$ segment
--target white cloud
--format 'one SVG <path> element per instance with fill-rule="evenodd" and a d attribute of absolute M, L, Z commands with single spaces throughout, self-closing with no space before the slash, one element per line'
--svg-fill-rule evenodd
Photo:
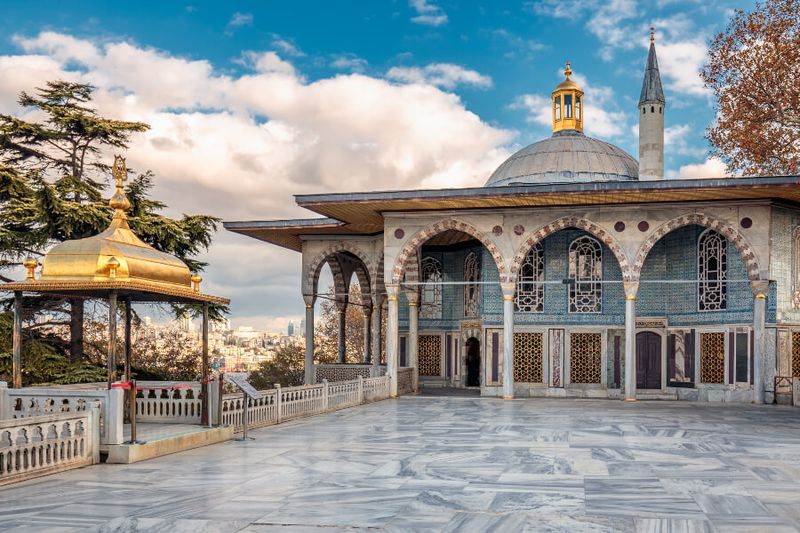
<path fill-rule="evenodd" d="M 276 73 L 295 74 L 295 69 L 292 64 L 280 58 L 276 52 L 272 51 L 259 52 L 247 51 L 242 54 L 241 63 L 261 73 L 268 73 L 272 72 Z"/>
<path fill-rule="evenodd" d="M 628 115 L 618 107 L 613 89 L 605 86 L 595 86 L 589 83 L 583 75 L 573 74 L 572 78 L 578 83 L 585 94 L 584 103 L 584 130 L 587 135 L 600 137 L 605 139 L 616 138 L 628 134 Z M 525 94 L 517 98 L 512 104 L 512 108 L 526 110 L 528 114 L 527 120 L 532 123 L 539 124 L 548 128 L 552 126 L 551 96 L 535 94 Z"/>
<path fill-rule="evenodd" d="M 15 102 L 19 93 L 59 78 L 91 83 L 98 87 L 95 102 L 103 115 L 151 123 L 151 130 L 133 138 L 126 158 L 135 170 L 153 169 L 156 177 L 154 194 L 170 206 L 169 214 L 208 213 L 232 220 L 315 216 L 296 207 L 291 195 L 299 193 L 472 186 L 481 185 L 496 166 L 509 155 L 505 146 L 512 138 L 511 132 L 490 126 L 465 108 L 459 97 L 428 84 L 402 84 L 351 73 L 308 82 L 287 67 L 292 65 L 273 52 L 253 55 L 255 71 L 240 75 L 220 74 L 208 61 L 182 58 L 160 51 L 123 42 L 96 43 L 60 34 L 41 34 L 33 38 L 17 39 L 25 54 L 0 56 L 0 111 L 22 114 Z M 222 231 L 204 259 L 212 263 L 205 275 L 207 290 L 232 297 L 235 317 L 292 316 L 303 311 L 299 285 L 299 254 Z"/>
<path fill-rule="evenodd" d="M 719 159 L 711 156 L 702 163 L 682 165 L 677 172 L 668 172 L 666 177 L 674 179 L 687 179 L 718 178 L 728 176 L 726 165 Z"/>
<path fill-rule="evenodd" d="M 668 89 L 678 93 L 694 96 L 707 96 L 711 93 L 705 88 L 699 73 L 706 60 L 707 47 L 703 38 L 699 37 L 694 39 L 670 42 L 668 41 L 657 43 L 657 51 L 660 71 L 665 85 Z"/>
<path fill-rule="evenodd" d="M 277 34 L 272 34 L 272 46 L 280 50 L 285 54 L 292 57 L 304 57 L 306 54 L 296 45 L 292 39 L 285 38 Z"/>
<path fill-rule="evenodd" d="M 616 48 L 631 49 L 636 47 L 635 33 L 625 22 L 637 16 L 637 7 L 636 0 L 609 0 L 599 4 L 600 7 L 593 12 L 586 24 L 587 29 L 598 38 L 601 44 L 600 51 L 600 57 L 606 61 L 612 61 L 613 53 Z"/>
<path fill-rule="evenodd" d="M 434 85 L 448 89 L 452 89 L 459 85 L 468 85 L 480 88 L 489 88 L 492 84 L 491 78 L 473 70 L 467 69 L 458 65 L 445 63 L 435 63 L 422 67 L 392 67 L 386 74 L 387 78 L 404 83 L 413 83 Z"/>
<path fill-rule="evenodd" d="M 666 127 L 664 131 L 664 137 L 665 151 L 667 155 L 675 154 L 694 157 L 702 157 L 708 153 L 708 148 L 704 145 L 692 145 L 689 141 L 689 137 L 692 130 L 691 126 L 687 124 L 680 124 L 672 126 Z"/>
<path fill-rule="evenodd" d="M 239 28 L 244 26 L 248 26 L 252 25 L 254 19 L 253 15 L 249 13 L 235 12 L 232 16 L 228 23 L 227 22 L 225 33 L 231 35 Z"/>
<path fill-rule="evenodd" d="M 342 54 L 334 56 L 330 66 L 336 69 L 362 73 L 366 68 L 368 64 L 366 60 L 354 54 Z"/>
<path fill-rule="evenodd" d="M 409 0 L 409 4 L 417 15 L 411 18 L 412 23 L 431 26 L 440 26 L 448 23 L 448 17 L 441 7 L 432 3 L 428 0 Z"/>

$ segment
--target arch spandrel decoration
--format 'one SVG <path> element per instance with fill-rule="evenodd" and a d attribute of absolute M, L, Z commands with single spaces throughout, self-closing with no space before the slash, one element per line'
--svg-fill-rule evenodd
<path fill-rule="evenodd" d="M 633 273 L 627 256 L 618 242 L 605 228 L 593 222 L 579 217 L 569 216 L 554 221 L 531 233 L 518 249 L 510 268 L 510 279 L 515 282 L 520 269 L 530 249 L 552 234 L 564 229 L 575 228 L 586 231 L 592 235 L 609 248 L 617 260 L 624 281 L 631 281 Z"/>
<path fill-rule="evenodd" d="M 366 286 L 369 293 L 375 288 L 371 282 L 377 278 L 376 266 L 372 260 L 371 256 L 358 246 L 352 243 L 339 242 L 332 245 L 321 252 L 315 255 L 309 263 L 305 273 L 303 290 L 304 294 L 315 294 L 322 267 L 327 261 L 336 279 L 336 268 L 340 268 L 338 264 L 334 265 L 338 261 L 332 261 L 331 258 L 335 258 L 337 253 L 348 252 L 357 258 L 363 265 L 363 269 L 360 267 L 356 269 L 356 275 L 359 276 L 359 284 L 365 283 L 362 287 L 362 292 Z M 378 262 L 382 264 L 382 257 Z M 339 287 L 336 288 L 338 293 Z"/>
<path fill-rule="evenodd" d="M 755 252 L 752 247 L 741 234 L 731 225 L 719 219 L 699 213 L 693 213 L 680 216 L 663 224 L 651 233 L 639 247 L 632 269 L 633 281 L 638 280 L 645 260 L 651 250 L 656 243 L 668 234 L 675 230 L 688 225 L 699 225 L 715 231 L 727 239 L 739 252 L 747 270 L 748 278 L 752 281 L 760 280 L 760 271 Z"/>
<path fill-rule="evenodd" d="M 448 230 L 456 230 L 470 235 L 481 242 L 493 258 L 497 267 L 501 283 L 508 280 L 507 270 L 502 256 L 496 244 L 482 232 L 470 224 L 454 219 L 447 219 L 435 223 L 419 231 L 403 245 L 395 260 L 392 271 L 392 284 L 398 284 L 402 282 L 406 266 L 410 259 L 427 240 L 436 235 Z"/>

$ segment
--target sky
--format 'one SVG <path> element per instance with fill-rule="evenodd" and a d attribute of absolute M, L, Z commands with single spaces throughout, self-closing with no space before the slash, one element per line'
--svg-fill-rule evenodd
<path fill-rule="evenodd" d="M 568 0 L 467 2 L 418 0 L 332 2 L 328 1 L 168 2 L 38 1 L 34 3 L 0 0 L 0 112 L 36 119 L 16 104 L 17 96 L 55 78 L 86 82 L 96 86 L 95 103 L 105 116 L 150 123 L 152 129 L 133 138 L 125 157 L 133 171 L 153 170 L 156 196 L 169 204 L 168 215 L 204 213 L 230 220 L 264 220 L 316 216 L 295 206 L 293 194 L 477 186 L 512 152 L 550 135 L 549 94 L 562 79 L 567 59 L 585 94 L 585 132 L 638 155 L 638 99 L 649 42 L 649 26 L 655 27 L 658 58 L 667 102 L 665 113 L 666 175 L 670 178 L 724 176 L 725 166 L 711 157 L 704 132 L 714 118 L 714 101 L 697 73 L 704 63 L 709 39 L 724 29 L 733 9 L 751 9 L 752 2 L 677 0 Z M 200 258 L 211 263 L 204 273 L 203 291 L 231 297 L 231 323 L 276 331 L 301 318 L 300 255 L 220 229 L 212 246 Z"/>

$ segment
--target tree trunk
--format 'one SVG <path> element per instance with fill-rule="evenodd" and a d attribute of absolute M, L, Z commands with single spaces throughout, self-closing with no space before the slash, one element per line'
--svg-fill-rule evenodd
<path fill-rule="evenodd" d="M 83 360 L 84 346 L 84 332 L 83 328 L 84 318 L 84 301 L 81 299 L 70 299 L 71 312 L 70 313 L 70 349 L 69 358 L 70 362 L 79 362 Z"/>

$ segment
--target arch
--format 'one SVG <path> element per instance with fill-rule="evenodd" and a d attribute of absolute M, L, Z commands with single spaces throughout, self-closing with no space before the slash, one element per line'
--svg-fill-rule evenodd
<path fill-rule="evenodd" d="M 447 230 L 456 230 L 470 235 L 482 243 L 492 256 L 497 267 L 501 283 L 507 281 L 508 278 L 504 260 L 496 244 L 483 233 L 470 224 L 454 219 L 444 219 L 428 226 L 411 237 L 402 248 L 395 260 L 392 271 L 392 283 L 397 284 L 401 283 L 406 264 L 411 256 L 416 253 L 420 246 L 432 237 Z"/>
<path fill-rule="evenodd" d="M 748 277 L 752 282 L 760 279 L 759 268 L 755 253 L 752 247 L 740 233 L 731 225 L 719 219 L 700 213 L 693 213 L 680 216 L 661 225 L 643 241 L 637 252 L 632 271 L 632 281 L 638 280 L 645 260 L 657 242 L 671 232 L 682 227 L 690 225 L 699 225 L 715 231 L 723 236 L 739 251 L 748 273 Z"/>
<path fill-rule="evenodd" d="M 510 273 L 511 281 L 515 282 L 521 267 L 529 250 L 547 237 L 563 229 L 574 228 L 583 230 L 591 234 L 611 250 L 618 262 L 624 281 L 631 281 L 632 273 L 628 259 L 618 241 L 603 227 L 586 219 L 574 216 L 567 216 L 554 221 L 533 232 L 529 236 L 518 249 L 511 264 Z"/>
<path fill-rule="evenodd" d="M 375 268 L 368 254 L 358 246 L 352 243 L 341 241 L 333 244 L 321 252 L 315 255 L 308 265 L 305 275 L 305 279 L 304 294 L 308 295 L 315 294 L 320 273 L 323 265 L 328 262 L 330 267 L 334 274 L 334 280 L 337 277 L 334 269 L 338 267 L 333 265 L 334 261 L 330 261 L 331 256 L 335 257 L 337 253 L 348 252 L 354 256 L 363 264 L 366 271 L 371 276 L 375 272 Z M 340 287 L 335 289 L 339 291 Z"/>

